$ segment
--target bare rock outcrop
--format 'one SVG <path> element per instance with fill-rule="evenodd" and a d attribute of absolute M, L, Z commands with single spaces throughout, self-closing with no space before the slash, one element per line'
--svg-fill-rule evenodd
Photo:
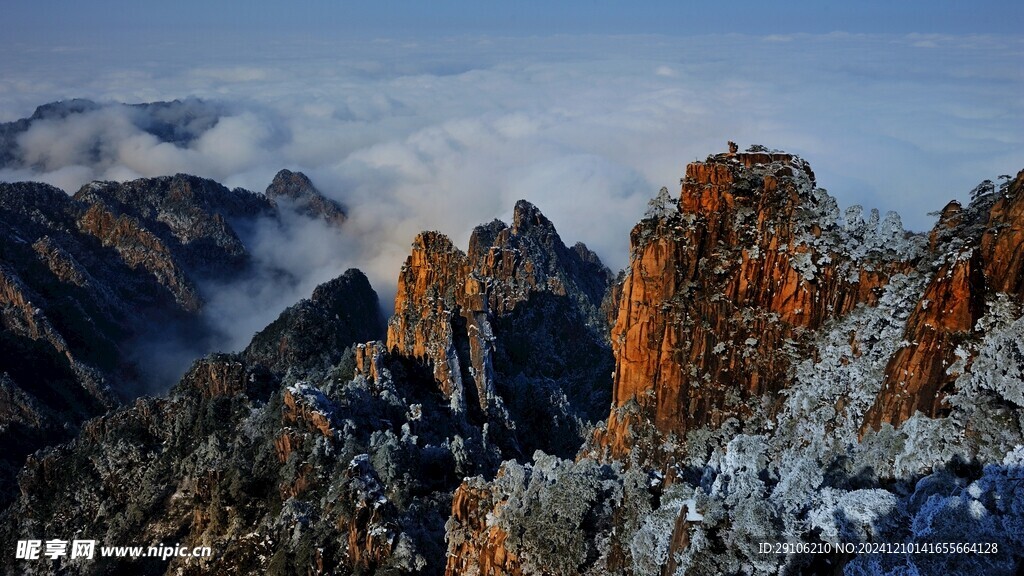
<path fill-rule="evenodd" d="M 933 264 L 937 268 L 908 322 L 902 346 L 889 361 L 883 386 L 874 404 L 865 416 L 864 429 L 878 429 L 884 422 L 897 426 L 917 412 L 934 417 L 945 415 L 949 410 L 946 400 L 961 372 L 950 368 L 958 361 L 957 354 L 969 354 L 970 347 L 962 345 L 979 336 L 973 332 L 977 322 L 986 313 L 986 304 L 996 293 L 1004 293 L 1019 302 L 1024 295 L 1024 259 L 1021 248 L 1024 241 L 1024 170 L 998 190 L 990 181 L 978 187 L 973 203 L 965 209 L 953 201 L 944 208 L 930 236 Z M 964 367 L 971 365 L 969 356 Z"/>
<path fill-rule="evenodd" d="M 305 174 L 284 169 L 275 176 L 265 192 L 266 197 L 278 204 L 286 204 L 292 209 L 301 214 L 311 218 L 320 219 L 333 226 L 341 226 L 347 218 L 345 211 L 338 203 L 324 196 L 313 184 Z"/>
<path fill-rule="evenodd" d="M 606 429 L 598 432 L 595 444 L 613 457 L 622 457 L 637 445 L 652 458 L 665 445 L 682 441 L 687 431 L 704 426 L 717 427 L 730 418 L 747 418 L 763 407 L 770 410 L 778 392 L 786 387 L 792 359 L 800 354 L 809 334 L 831 319 L 839 317 L 861 304 L 873 304 L 891 274 L 913 267 L 913 250 L 898 250 L 904 234 L 897 225 L 879 227 L 877 216 L 867 225 L 854 213 L 843 226 L 835 201 L 817 186 L 808 163 L 790 154 L 758 151 L 717 155 L 688 165 L 676 211 L 645 219 L 632 230 L 630 266 L 622 287 L 616 320 L 611 333 L 616 362 L 612 410 Z"/>
<path fill-rule="evenodd" d="M 565 247 L 551 222 L 533 205 L 522 200 L 516 205 L 511 226 L 499 221 L 475 228 L 466 253 L 456 247 L 448 238 L 437 232 L 423 232 L 414 240 L 413 250 L 400 271 L 394 314 L 388 325 L 387 348 L 394 353 L 419 360 L 429 367 L 454 412 L 508 431 L 502 440 L 513 453 L 529 453 L 538 447 L 564 454 L 574 453 L 580 420 L 594 420 L 607 405 L 607 375 L 611 369 L 606 320 L 600 309 L 611 279 L 610 273 L 586 246 Z M 567 400 L 563 406 L 553 404 L 561 396 Z"/>

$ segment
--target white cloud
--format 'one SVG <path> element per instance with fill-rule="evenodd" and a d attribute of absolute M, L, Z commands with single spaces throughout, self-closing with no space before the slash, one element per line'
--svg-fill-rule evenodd
<path fill-rule="evenodd" d="M 272 75 L 272 72 L 262 68 L 247 66 L 238 66 L 226 68 L 199 68 L 195 69 L 191 72 L 195 77 L 215 81 L 236 83 L 247 82 L 253 82 L 265 80 Z"/>
<path fill-rule="evenodd" d="M 202 156 L 207 171 L 221 173 L 223 178 L 248 170 L 259 164 L 273 159 L 269 149 L 278 145 L 272 139 L 272 130 L 265 121 L 251 112 L 244 112 L 238 115 L 222 117 L 217 124 L 203 134 L 196 142 L 194 148 L 196 152 Z"/>
<path fill-rule="evenodd" d="M 115 45 L 56 53 L 0 46 L 0 120 L 27 116 L 39 103 L 70 97 L 139 101 L 199 96 L 214 103 L 190 108 L 196 118 L 220 117 L 217 124 L 186 144 L 166 144 L 136 127 L 127 111 L 109 108 L 61 122 L 40 123 L 22 138 L 26 158 L 38 171 L 6 170 L 0 178 L 40 178 L 72 191 L 91 178 L 123 179 L 185 171 L 261 191 L 279 167 L 305 170 L 323 191 L 347 205 L 351 218 L 340 238 L 315 230 L 278 244 L 260 244 L 265 258 L 289 260 L 286 250 L 303 250 L 294 260 L 307 295 L 313 284 L 354 265 L 366 271 L 385 302 L 393 292 L 398 270 L 417 231 L 440 228 L 464 247 L 472 227 L 496 217 L 508 218 L 518 197 L 531 199 L 554 221 L 567 244 L 583 239 L 614 269 L 625 265 L 629 231 L 658 187 L 675 188 L 687 162 L 724 149 L 726 140 L 783 148 L 803 155 L 842 204 L 860 203 L 901 212 L 908 227 L 922 229 L 932 224 L 927 214 L 957 195 L 961 198 L 980 180 L 1024 168 L 1021 38 L 829 34 L 776 36 L 498 38 L 234 45 L 175 44 L 136 50 L 129 62 Z"/>

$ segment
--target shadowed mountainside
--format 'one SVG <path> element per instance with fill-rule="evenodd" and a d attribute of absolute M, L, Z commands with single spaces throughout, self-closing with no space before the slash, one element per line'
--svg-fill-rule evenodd
<path fill-rule="evenodd" d="M 36 183 L 0 184 L 0 395 L 5 401 L 0 412 L 0 438 L 7 447 L 0 458 L 0 503 L 8 498 L 14 473 L 28 453 L 42 446 L 70 438 L 85 419 L 106 412 L 121 401 L 169 385 L 162 381 L 171 350 L 208 350 L 216 334 L 203 316 L 205 283 L 231 283 L 253 273 L 252 255 L 244 240 L 261 221 L 282 226 L 279 207 L 267 197 L 240 189 L 230 190 L 213 181 L 185 175 L 120 182 L 96 182 L 85 186 L 72 197 L 50 186 Z M 335 222 L 341 209 L 308 186 L 304 197 L 321 199 L 318 206 L 332 206 Z"/>

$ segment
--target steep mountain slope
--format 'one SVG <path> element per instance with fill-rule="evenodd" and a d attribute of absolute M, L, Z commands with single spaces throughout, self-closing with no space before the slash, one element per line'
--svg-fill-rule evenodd
<path fill-rule="evenodd" d="M 364 506 L 379 506 L 375 475 L 348 462 L 359 453 L 355 448 L 371 442 L 371 433 L 381 419 L 401 417 L 407 407 L 395 408 L 395 400 L 363 379 L 346 387 L 332 367 L 347 355 L 350 377 L 353 344 L 382 337 L 384 322 L 376 295 L 361 272 L 352 270 L 316 289 L 313 298 L 288 309 L 241 354 L 219 354 L 197 361 L 166 398 L 146 398 L 86 423 L 80 436 L 70 443 L 30 458 L 19 480 L 22 498 L 4 514 L 3 540 L 12 542 L 32 534 L 94 534 L 99 538 L 129 542 L 144 541 L 190 542 L 217 547 L 217 557 L 183 567 L 186 573 L 274 573 L 274 566 L 339 562 L 337 546 L 319 548 L 314 540 L 297 547 L 293 538 L 308 528 L 334 541 L 338 522 L 352 522 L 353 538 L 378 523 L 360 514 Z M 77 573 L 174 572 L 180 565 L 155 559 L 72 562 L 9 565 L 4 573 L 47 573 L 62 566 Z M 310 385 L 290 379 L 288 388 L 280 385 L 283 371 L 336 383 L 344 400 L 337 403 Z M 358 541 L 369 557 L 388 545 L 377 532 Z M 312 494 L 325 498 L 315 510 L 296 498 Z M 382 450 L 395 449 L 393 435 L 383 441 Z M 329 488 L 346 490 L 343 494 L 326 492 Z"/>
<path fill-rule="evenodd" d="M 456 413 L 465 413 L 472 422 L 489 424 L 492 437 L 510 455 L 528 456 L 537 448 L 567 456 L 576 452 L 587 421 L 596 421 L 607 407 L 608 374 L 612 368 L 606 321 L 600 310 L 612 275 L 582 243 L 568 249 L 562 242 L 550 221 L 534 206 L 522 200 L 516 204 L 511 227 L 499 221 L 475 228 L 466 254 L 457 248 L 444 236 L 433 231 L 421 234 L 414 240 L 413 251 L 400 272 L 394 317 L 389 321 L 387 347 L 395 354 L 420 359 L 431 367 L 436 381 Z"/>
<path fill-rule="evenodd" d="M 0 504 L 9 498 L 14 473 L 26 455 L 40 446 L 72 437 L 81 422 L 147 390 L 165 386 L 154 350 L 165 350 L 171 345 L 190 350 L 208 350 L 211 328 L 202 315 L 204 282 L 231 282 L 252 272 L 252 255 L 243 240 L 258 223 L 280 222 L 281 209 L 267 197 L 239 189 L 230 190 L 212 181 L 185 175 L 122 182 L 95 182 L 84 187 L 72 197 L 48 185 L 31 183 L 0 184 L 0 394 L 6 401 L 0 411 L 0 438 L 7 448 L 0 454 Z M 322 197 L 312 187 L 306 187 L 306 198 Z"/>
<path fill-rule="evenodd" d="M 79 438 L 46 454 L 31 457 L 20 478 L 21 498 L 5 513 L 3 537 L 14 539 L 73 530 L 125 541 L 181 541 L 218 549 L 214 559 L 133 560 L 62 564 L 73 572 L 106 573 L 132 569 L 149 573 L 325 573 L 388 570 L 403 573 L 439 573 L 445 564 L 444 526 L 460 479 L 477 474 L 493 475 L 500 462 L 541 446 L 571 455 L 583 440 L 584 427 L 607 411 L 611 356 L 600 306 L 611 275 L 585 246 L 565 247 L 551 223 L 531 204 L 518 203 L 512 227 L 498 221 L 476 229 L 467 256 L 436 233 L 421 234 L 401 275 L 395 315 L 388 324 L 389 344 L 377 341 L 385 332 L 376 298 L 362 274 L 352 271 L 315 289 L 312 298 L 294 306 L 256 336 L 241 355 L 215 355 L 197 362 L 166 399 L 146 399 L 87 423 Z M 445 350 L 458 371 L 436 371 L 433 357 L 403 344 L 418 341 L 427 351 Z M 75 493 L 83 494 L 71 511 L 48 504 Z M 44 573 L 58 565 L 27 566 Z M 448 271 L 445 282 L 430 275 Z"/>
<path fill-rule="evenodd" d="M 73 198 L 89 207 L 83 219 L 82 230 L 112 244 L 117 242 L 118 227 L 136 226 L 150 232 L 172 256 L 192 273 L 205 275 L 238 272 L 245 267 L 249 255 L 240 237 L 255 219 L 275 217 L 274 207 L 268 198 L 240 189 L 230 190 L 213 181 L 185 175 L 145 179 L 121 183 L 99 182 L 86 185 Z"/>
<path fill-rule="evenodd" d="M 343 275 L 317 287 L 309 300 L 304 300 L 290 308 L 275 321 L 255 335 L 243 354 L 249 362 L 263 366 L 275 374 L 282 375 L 291 370 L 304 371 L 329 368 L 340 361 L 346 348 L 354 343 L 363 343 L 380 337 L 386 329 L 375 294 L 363 274 L 351 269 Z"/>

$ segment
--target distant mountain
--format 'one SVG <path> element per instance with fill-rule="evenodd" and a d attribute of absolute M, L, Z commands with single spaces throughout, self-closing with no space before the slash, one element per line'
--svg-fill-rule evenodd
<path fill-rule="evenodd" d="M 227 112 L 221 105 L 195 98 L 189 99 L 135 104 L 99 103 L 86 99 L 74 99 L 49 103 L 37 107 L 31 116 L 11 122 L 0 123 L 0 168 L 23 167 L 25 163 L 18 139 L 32 127 L 38 125 L 96 112 L 108 108 L 122 111 L 135 127 L 156 137 L 161 141 L 180 146 L 187 146 L 217 123 Z"/>
<path fill-rule="evenodd" d="M 347 218 L 344 209 L 336 202 L 322 195 L 315 187 L 306 175 L 301 173 L 284 169 L 279 171 L 265 192 L 266 197 L 278 203 L 287 203 L 298 213 L 309 217 L 323 220 L 333 225 L 340 226 Z"/>

